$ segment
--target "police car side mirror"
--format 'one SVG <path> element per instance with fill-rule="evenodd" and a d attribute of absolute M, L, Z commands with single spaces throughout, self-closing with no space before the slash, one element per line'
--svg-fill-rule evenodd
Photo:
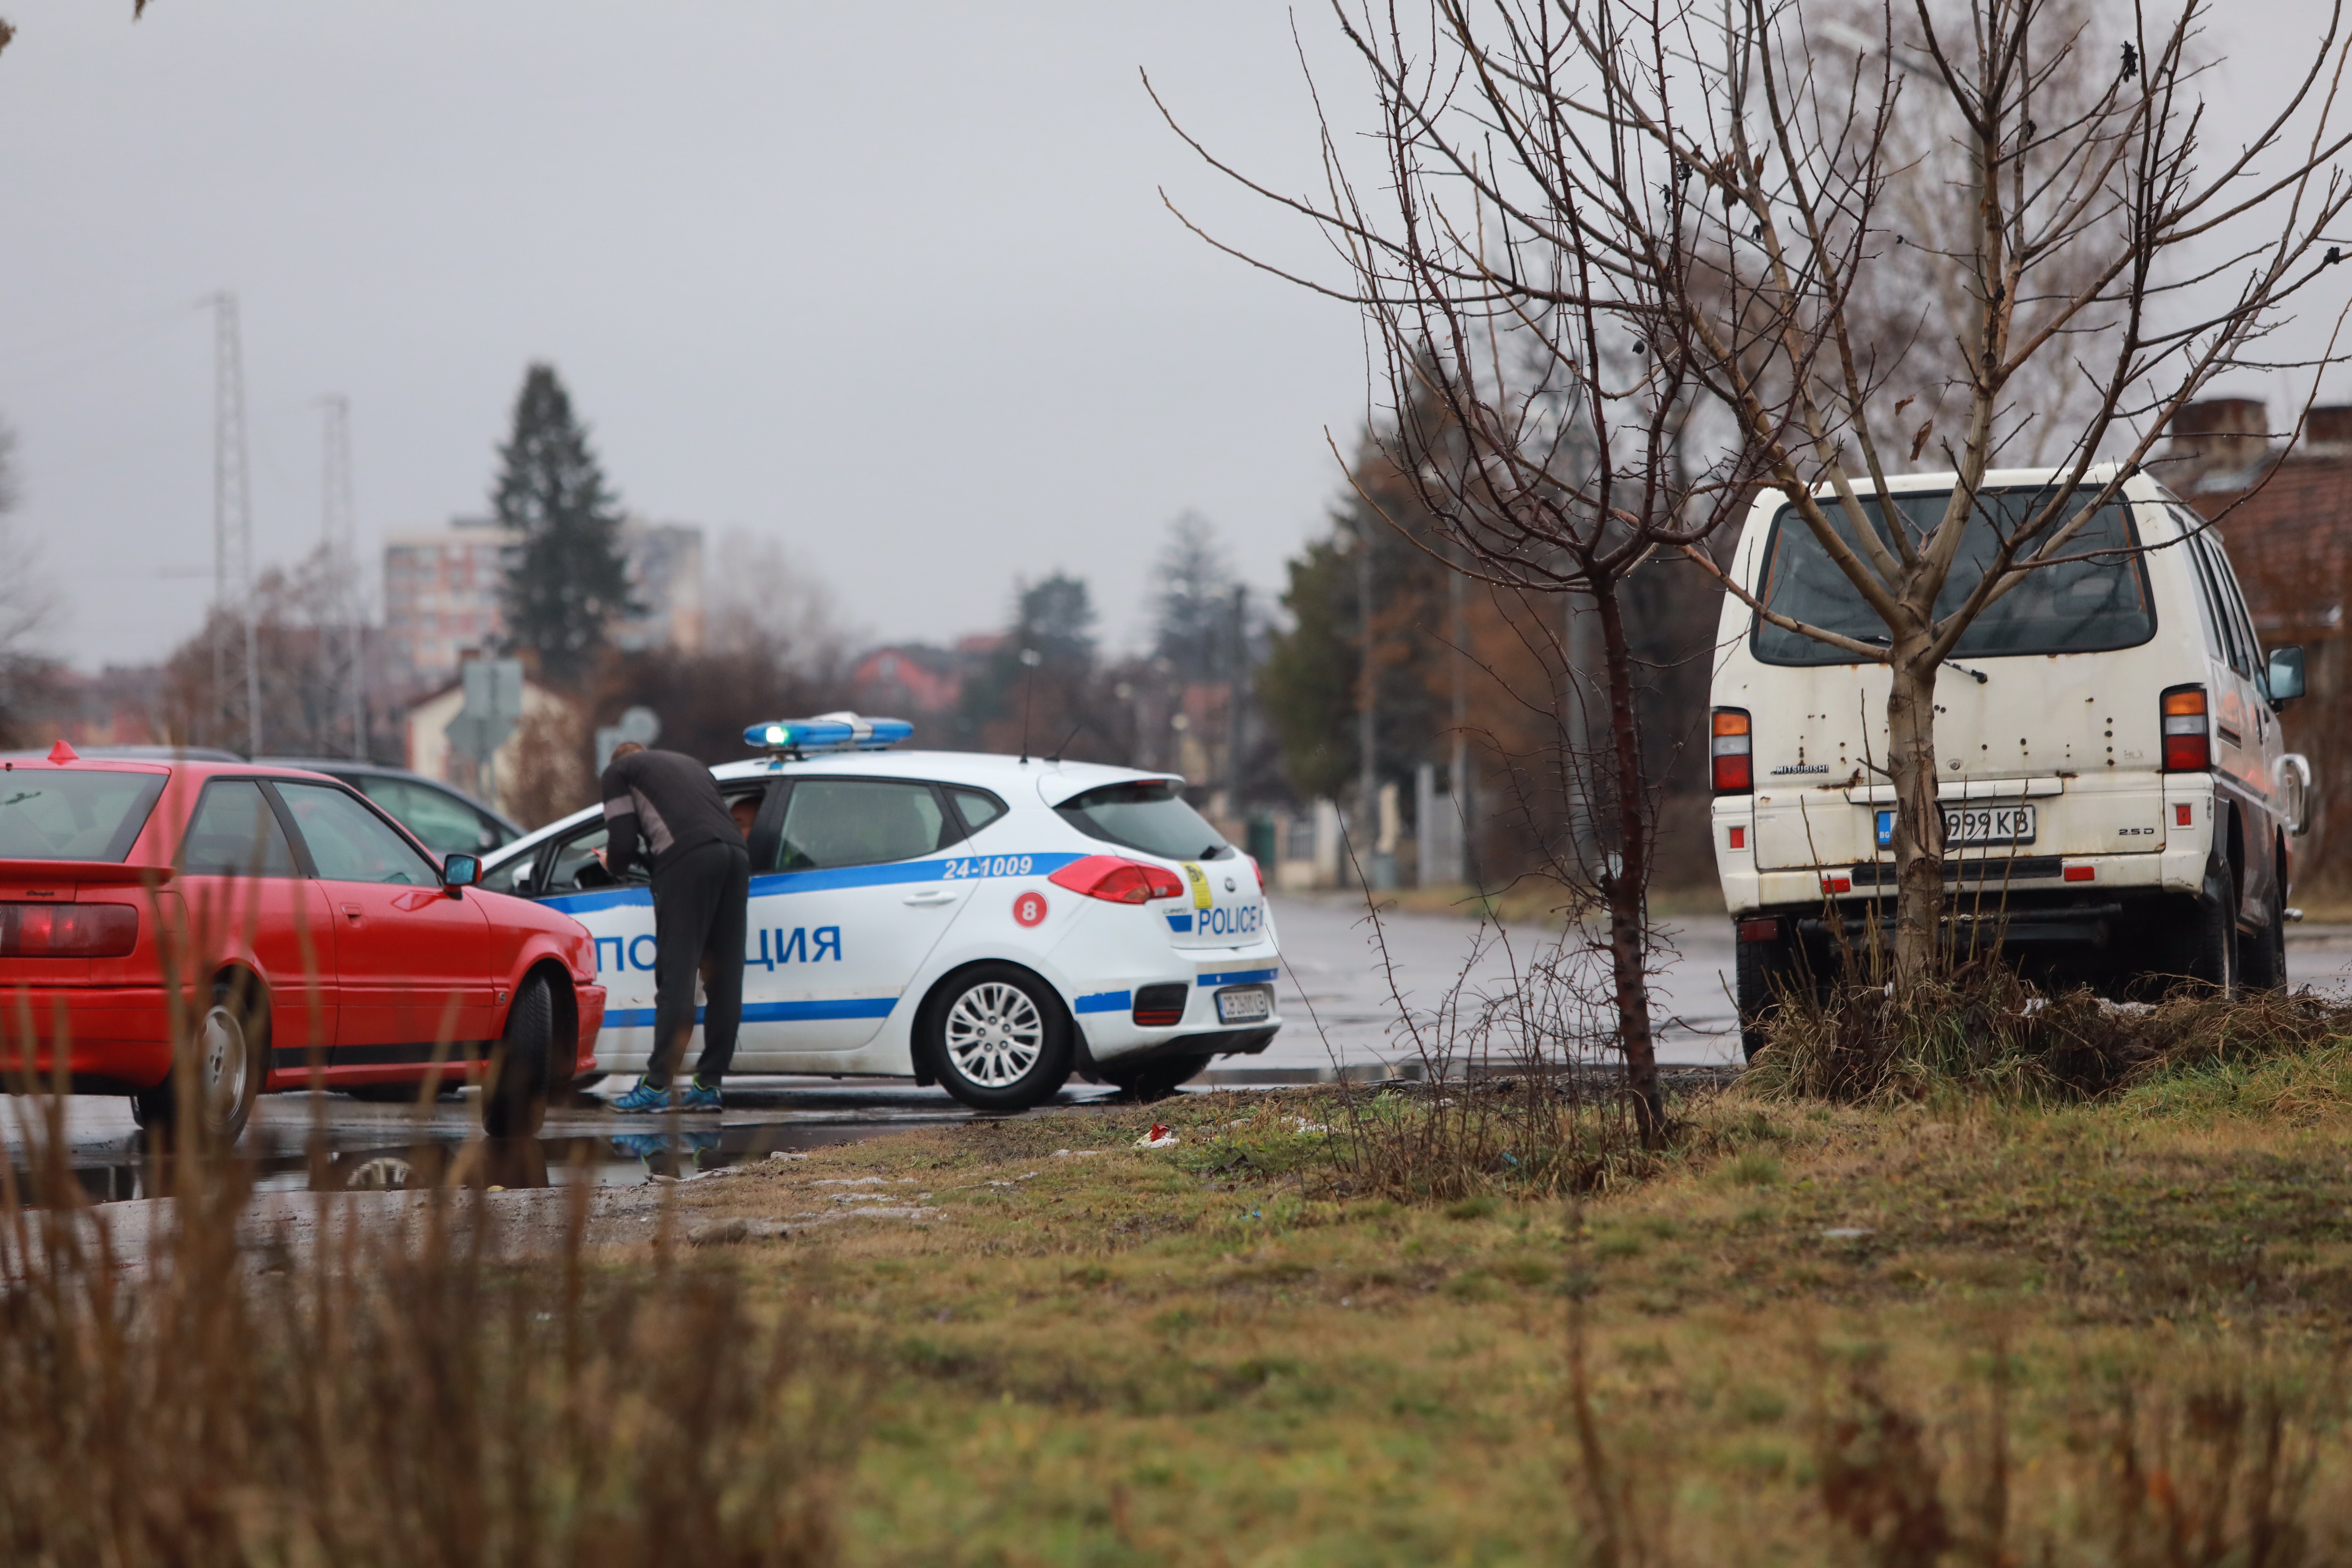
<path fill-rule="evenodd" d="M 442 887 L 452 897 L 460 897 L 465 887 L 479 885 L 482 863 L 478 856 L 457 853 L 446 856 L 441 868 Z"/>
<path fill-rule="evenodd" d="M 2269 698 L 2274 709 L 2305 694 L 2305 651 L 2300 646 L 2288 646 L 2273 649 L 2269 657 L 2266 679 Z"/>

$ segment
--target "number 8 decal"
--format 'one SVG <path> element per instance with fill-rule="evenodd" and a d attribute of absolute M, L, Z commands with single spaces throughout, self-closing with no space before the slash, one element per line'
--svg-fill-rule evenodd
<path fill-rule="evenodd" d="M 1047 914 L 1047 903 L 1043 894 L 1034 890 L 1025 890 L 1017 896 L 1013 905 L 1013 916 L 1017 923 L 1024 928 L 1034 928 L 1043 922 Z"/>

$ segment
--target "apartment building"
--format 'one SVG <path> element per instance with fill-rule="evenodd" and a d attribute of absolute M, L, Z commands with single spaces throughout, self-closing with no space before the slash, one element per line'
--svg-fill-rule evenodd
<path fill-rule="evenodd" d="M 388 675 L 396 689 L 414 693 L 435 689 L 454 679 L 467 656 L 497 647 L 505 634 L 501 598 L 509 555 L 518 537 L 490 518 L 459 517 L 439 531 L 394 536 L 385 542 L 383 595 Z M 699 652 L 705 631 L 702 531 L 698 527 L 629 517 L 622 523 L 621 539 L 633 592 L 642 612 L 611 629 L 615 644 L 630 650 L 667 646 Z"/>

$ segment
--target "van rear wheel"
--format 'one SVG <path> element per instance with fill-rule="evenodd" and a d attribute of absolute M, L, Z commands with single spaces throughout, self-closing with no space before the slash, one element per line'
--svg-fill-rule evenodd
<path fill-rule="evenodd" d="M 1769 1041 L 1769 1024 L 1781 1005 L 1783 989 L 1790 984 L 1793 970 L 1788 943 L 1783 938 L 1769 941 L 1736 940 L 1735 980 L 1741 1043 L 1746 1058 L 1751 1061 Z"/>
<path fill-rule="evenodd" d="M 2198 902 L 2188 973 L 2226 996 L 2235 994 L 2242 981 L 2240 941 L 2236 921 L 2238 900 L 2236 881 L 2231 868 L 2225 860 L 2208 872 L 2204 892 Z"/>
<path fill-rule="evenodd" d="M 2241 935 L 2239 941 L 2244 984 L 2250 989 L 2264 991 L 2283 990 L 2287 984 L 2286 959 L 2284 932 L 2284 895 L 2274 883 L 2271 896 L 2266 901 L 2268 923 L 2263 931 L 2252 935 Z"/>

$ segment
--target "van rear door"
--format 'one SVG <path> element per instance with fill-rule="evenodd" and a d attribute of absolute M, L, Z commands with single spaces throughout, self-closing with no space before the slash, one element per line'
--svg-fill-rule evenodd
<path fill-rule="evenodd" d="M 1963 858 L 2080 855 L 2163 847 L 2153 686 L 2165 665 L 2149 579 L 2130 508 L 2119 502 L 2102 508 L 2066 545 L 2064 561 L 2033 573 L 1985 611 L 1959 641 L 1935 687 L 1938 793 L 1955 853 Z M 1892 792 L 1886 774 L 1888 674 L 1883 666 L 1843 662 L 1850 655 L 1758 620 L 1749 637 L 1755 659 L 1776 669 L 1751 694 L 1758 868 L 1850 865 L 1891 853 Z M 1798 618 L 1868 641 L 1884 641 L 1885 628 L 1790 508 L 1776 517 L 1756 578 L 1765 603 Z M 1988 488 L 1937 609 L 1948 614 L 1974 586 L 2006 531 L 2050 499 L 2044 487 Z M 1949 491 L 1898 492 L 1903 521 L 1921 536 L 1940 521 Z"/>

